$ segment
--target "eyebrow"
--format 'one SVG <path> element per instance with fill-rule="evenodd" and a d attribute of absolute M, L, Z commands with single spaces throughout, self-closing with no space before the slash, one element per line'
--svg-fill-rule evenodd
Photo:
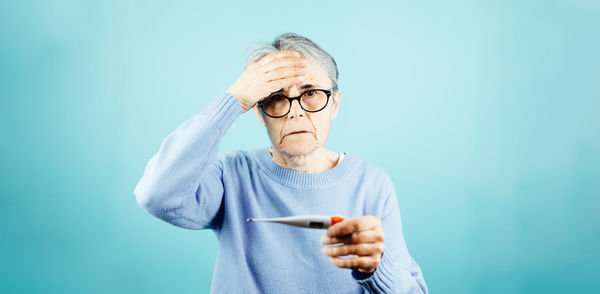
<path fill-rule="evenodd" d="M 301 86 L 300 85 L 300 90 L 308 89 L 309 88 L 313 88 L 317 86 L 310 84 L 305 84 Z M 280 90 L 273 92 L 272 93 L 272 94 L 279 93 L 284 91 L 284 88 L 281 88 Z"/>

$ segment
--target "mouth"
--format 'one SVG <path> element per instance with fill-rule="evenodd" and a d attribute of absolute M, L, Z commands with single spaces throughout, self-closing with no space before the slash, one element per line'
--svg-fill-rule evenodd
<path fill-rule="evenodd" d="M 281 138 L 279 143 L 282 144 L 286 137 L 287 138 L 289 136 L 293 136 L 290 138 L 294 138 L 297 137 L 297 139 L 306 139 L 308 138 L 301 136 L 304 135 L 311 135 L 318 143 L 319 139 L 317 137 L 316 133 L 312 131 L 306 131 L 303 130 L 299 131 L 294 131 L 286 134 L 282 137 Z"/>
<path fill-rule="evenodd" d="M 294 131 L 296 132 L 292 132 L 285 135 L 287 136 L 291 135 L 304 134 L 312 134 L 312 132 L 304 131 Z"/>

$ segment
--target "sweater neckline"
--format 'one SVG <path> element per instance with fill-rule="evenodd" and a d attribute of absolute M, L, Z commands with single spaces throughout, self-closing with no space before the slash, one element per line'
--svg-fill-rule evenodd
<path fill-rule="evenodd" d="M 338 161 L 337 165 L 327 171 L 316 173 L 306 173 L 286 168 L 279 165 L 274 162 L 268 148 L 264 148 L 255 150 L 255 156 L 260 167 L 268 176 L 286 186 L 293 188 L 306 190 L 317 189 L 324 189 L 335 185 L 342 181 L 358 167 L 360 162 L 358 158 L 348 154 L 345 154 L 344 160 Z"/>

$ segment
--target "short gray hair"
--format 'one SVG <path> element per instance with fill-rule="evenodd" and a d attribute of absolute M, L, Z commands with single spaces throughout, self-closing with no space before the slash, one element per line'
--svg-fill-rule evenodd
<path fill-rule="evenodd" d="M 270 44 L 261 44 L 250 50 L 247 60 L 248 64 L 258 60 L 267 55 L 274 52 L 288 50 L 296 51 L 306 56 L 312 57 L 320 62 L 324 67 L 331 81 L 332 90 L 337 90 L 338 86 L 337 82 L 339 73 L 335 59 L 314 42 L 307 38 L 294 33 L 284 33 L 275 38 L 275 40 Z"/>

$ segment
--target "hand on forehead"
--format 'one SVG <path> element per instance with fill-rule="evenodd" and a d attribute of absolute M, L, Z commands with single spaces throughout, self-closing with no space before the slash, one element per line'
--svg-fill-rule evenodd
<path fill-rule="evenodd" d="M 289 50 L 282 51 L 277 51 L 269 54 L 260 59 L 258 63 L 263 66 L 265 73 L 274 72 L 284 68 L 298 66 L 298 62 L 302 63 L 304 67 L 303 72 L 306 77 L 301 80 L 291 80 L 286 84 L 285 82 L 281 88 L 275 90 L 270 94 L 279 93 L 284 93 L 287 95 L 295 95 L 304 91 L 309 88 L 322 88 L 324 89 L 328 87 L 329 79 L 323 66 L 319 61 L 295 51 Z M 305 85 L 310 85 L 310 87 L 306 86 L 304 88 L 300 88 Z M 292 92 L 297 94 L 288 94 Z"/>
<path fill-rule="evenodd" d="M 290 58 L 299 58 L 301 59 L 305 57 L 300 53 L 296 51 L 286 50 L 282 51 L 277 51 L 269 54 L 261 58 L 258 62 L 260 65 L 264 65 L 277 59 Z"/>

